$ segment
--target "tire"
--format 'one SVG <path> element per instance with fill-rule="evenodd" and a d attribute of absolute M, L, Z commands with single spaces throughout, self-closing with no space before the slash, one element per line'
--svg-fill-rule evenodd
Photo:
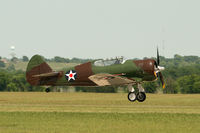
<path fill-rule="evenodd" d="M 46 88 L 45 91 L 47 93 L 51 92 L 50 91 L 50 88 Z"/>
<path fill-rule="evenodd" d="M 136 95 L 136 97 L 137 101 L 141 102 L 145 101 L 146 97 L 146 94 L 143 92 L 138 92 Z"/>
<path fill-rule="evenodd" d="M 135 92 L 129 92 L 128 95 L 128 100 L 132 102 L 133 102 L 137 99 L 136 96 Z"/>

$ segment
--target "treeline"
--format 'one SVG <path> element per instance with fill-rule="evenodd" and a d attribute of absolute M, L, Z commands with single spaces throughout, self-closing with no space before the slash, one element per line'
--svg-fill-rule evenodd
<path fill-rule="evenodd" d="M 45 58 L 46 61 L 51 62 L 67 63 L 84 63 L 90 61 L 92 61 L 92 59 L 86 59 L 76 58 L 68 59 L 70 58 L 65 58 L 57 56 L 55 56 L 55 57 L 51 59 L 47 59 Z"/>
<path fill-rule="evenodd" d="M 59 56 L 55 56 L 55 57 L 50 59 L 43 57 L 45 60 L 45 61 L 50 62 L 66 63 L 82 63 L 90 61 L 92 61 L 92 59 L 88 59 L 74 58 L 70 59 L 68 58 L 64 58 Z M 26 62 L 30 60 L 29 59 L 27 56 L 23 56 L 20 58 L 14 57 L 11 59 L 10 60 L 11 61 L 13 62 L 20 61 Z M 0 65 L 2 64 L 2 60 L 1 62 L 2 57 L 0 57 Z M 8 59 L 4 58 L 7 60 L 8 60 L 10 59 Z"/>
<path fill-rule="evenodd" d="M 161 92 L 164 93 L 200 93 L 200 57 L 196 56 L 185 56 L 175 55 L 174 58 L 166 58 L 161 56 L 160 59 L 161 61 L 160 65 L 165 67 L 165 70 L 162 72 L 164 76 L 166 85 L 166 88 L 164 89 L 161 88 L 161 84 L 159 80 L 155 82 L 145 82 L 143 85 L 146 91 L 146 92 L 153 93 Z M 44 87 L 33 87 L 29 85 L 26 81 L 25 76 L 25 72 L 21 71 L 16 71 L 13 65 L 8 66 L 7 69 L 2 69 L 6 66 L 5 65 L 0 59 L 0 91 L 44 91 Z M 76 87 L 75 86 L 74 91 L 92 92 L 110 92 L 127 91 L 127 87 L 119 87 L 111 86 L 109 87 L 90 87 L 92 88 L 84 87 Z M 47 61 L 52 62 L 60 62 L 71 63 L 69 62 L 78 63 L 83 63 L 88 61 L 92 61 L 91 59 L 87 59 L 71 58 L 73 59 L 64 58 L 56 56 L 57 57 L 55 57 L 51 59 L 46 59 Z M 70 88 L 68 87 L 55 87 L 57 88 L 52 88 L 56 91 L 60 91 L 59 90 L 64 88 L 66 90 Z M 25 61 L 30 60 L 25 57 L 25 56 L 20 60 Z"/>
<path fill-rule="evenodd" d="M 27 81 L 26 80 L 25 76 L 25 72 L 21 71 L 10 71 L 2 69 L 0 69 L 0 91 L 43 91 L 44 89 L 44 87 L 37 86 L 33 86 L 29 85 Z"/>

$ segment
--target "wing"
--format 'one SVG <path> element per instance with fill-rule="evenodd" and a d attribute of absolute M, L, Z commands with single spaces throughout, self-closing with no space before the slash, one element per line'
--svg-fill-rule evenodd
<path fill-rule="evenodd" d="M 115 85 L 122 85 L 134 83 L 136 82 L 135 80 L 124 78 L 126 77 L 117 76 L 109 74 L 102 73 L 100 74 L 96 74 L 89 77 L 89 79 L 95 83 L 99 86 Z"/>

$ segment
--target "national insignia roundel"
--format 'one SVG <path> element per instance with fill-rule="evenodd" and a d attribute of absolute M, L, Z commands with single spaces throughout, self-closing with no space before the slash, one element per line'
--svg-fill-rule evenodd
<path fill-rule="evenodd" d="M 72 70 L 68 70 L 70 71 L 66 72 L 65 76 L 66 78 L 69 82 L 72 81 L 76 80 L 77 76 L 77 75 L 76 71 Z"/>

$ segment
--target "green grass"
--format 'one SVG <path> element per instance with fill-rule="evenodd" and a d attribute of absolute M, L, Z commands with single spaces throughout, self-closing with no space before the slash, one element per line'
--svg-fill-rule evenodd
<path fill-rule="evenodd" d="M 2 92 L 0 95 L 0 133 L 103 133 L 131 133 L 135 132 L 144 133 L 200 133 L 200 94 L 190 95 L 184 95 L 180 94 L 176 95 L 152 94 L 147 94 L 147 98 L 145 102 L 141 103 L 137 102 L 132 103 L 127 100 L 127 94 L 123 93 L 110 94 L 98 93 L 38 93 L 36 92 L 32 93 L 28 92 L 24 93 L 16 93 Z"/>
<path fill-rule="evenodd" d="M 200 129 L 199 124 L 200 120 L 200 116 L 196 114 L 175 114 L 143 113 L 136 114 L 128 113 L 123 114 L 117 113 L 75 113 L 67 112 L 69 113 L 63 112 L 36 112 L 38 113 L 32 112 L 15 112 L 9 113 L 1 112 L 0 115 L 1 116 L 0 123 L 0 132 L 5 133 L 9 132 L 13 133 L 48 133 L 80 133 L 78 132 L 85 133 L 120 133 L 125 132 L 123 133 L 141 132 L 139 133 L 147 132 L 151 132 L 156 133 L 154 132 L 176 133 L 180 132 L 181 133 L 199 133 Z"/>

